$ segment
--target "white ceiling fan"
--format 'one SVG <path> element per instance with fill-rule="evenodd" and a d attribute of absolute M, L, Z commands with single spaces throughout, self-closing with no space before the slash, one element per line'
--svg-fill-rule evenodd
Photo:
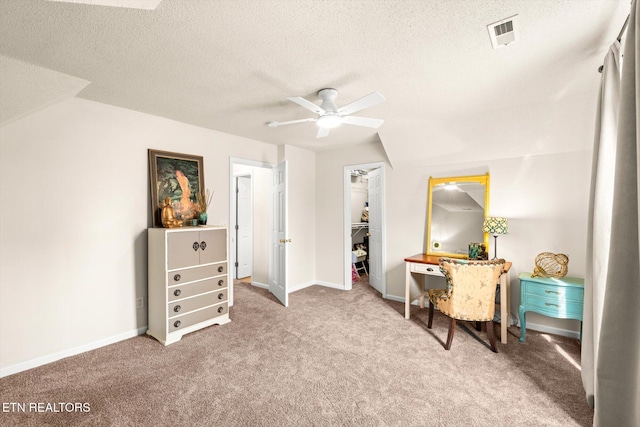
<path fill-rule="evenodd" d="M 309 118 L 282 122 L 270 121 L 266 123 L 269 127 L 275 127 L 298 123 L 311 122 L 315 122 L 319 128 L 316 138 L 320 138 L 328 136 L 330 129 L 337 127 L 342 123 L 373 128 L 379 128 L 385 120 L 355 116 L 351 116 L 350 114 L 378 104 L 386 100 L 384 96 L 378 92 L 374 92 L 340 108 L 337 108 L 334 101 L 338 93 L 336 89 L 328 88 L 318 90 L 318 96 L 322 101 L 320 107 L 302 97 L 287 97 L 287 99 L 319 115 L 319 118 Z"/>

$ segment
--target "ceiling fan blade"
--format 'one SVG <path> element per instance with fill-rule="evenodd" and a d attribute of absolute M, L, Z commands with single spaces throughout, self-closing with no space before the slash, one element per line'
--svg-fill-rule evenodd
<path fill-rule="evenodd" d="M 338 110 L 338 115 L 346 115 L 354 113 L 361 110 L 378 104 L 386 100 L 383 95 L 376 91 L 370 94 L 351 103 L 344 106 Z"/>
<path fill-rule="evenodd" d="M 304 108 L 309 110 L 317 114 L 324 114 L 325 110 L 313 103 L 301 97 L 285 97 L 289 100 L 295 103 L 296 103 Z"/>
<path fill-rule="evenodd" d="M 316 138 L 321 138 L 325 137 L 329 135 L 330 130 L 331 129 L 327 128 L 320 127 L 317 134 Z"/>
<path fill-rule="evenodd" d="M 381 126 L 385 121 L 381 119 L 370 118 L 355 116 L 347 116 L 342 118 L 342 123 L 348 124 L 368 127 L 373 128 L 377 128 Z"/>
<path fill-rule="evenodd" d="M 301 119 L 282 122 L 270 121 L 266 123 L 267 126 L 272 127 L 277 127 L 279 126 L 293 124 L 297 123 L 312 122 L 317 120 L 313 118 L 307 118 L 305 119 Z"/>

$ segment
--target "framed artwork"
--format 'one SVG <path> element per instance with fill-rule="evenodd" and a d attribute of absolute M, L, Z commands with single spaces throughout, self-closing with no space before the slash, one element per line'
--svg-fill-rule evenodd
<path fill-rule="evenodd" d="M 162 227 L 161 214 L 161 205 L 168 196 L 177 219 L 190 220 L 197 214 L 197 194 L 201 192 L 204 187 L 203 162 L 203 157 L 192 155 L 148 149 L 149 163 L 153 227 Z"/>

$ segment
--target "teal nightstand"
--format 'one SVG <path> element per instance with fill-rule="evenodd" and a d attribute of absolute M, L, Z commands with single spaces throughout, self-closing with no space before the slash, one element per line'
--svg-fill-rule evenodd
<path fill-rule="evenodd" d="M 559 279 L 555 278 L 531 277 L 531 273 L 520 273 L 519 278 L 520 282 L 521 300 L 519 310 L 521 329 L 520 342 L 525 342 L 526 327 L 525 312 L 532 311 L 551 317 L 563 319 L 575 319 L 582 322 L 583 318 L 584 284 L 584 280 L 580 278 L 564 277 Z M 581 322 L 580 341 L 582 337 L 582 324 Z"/>

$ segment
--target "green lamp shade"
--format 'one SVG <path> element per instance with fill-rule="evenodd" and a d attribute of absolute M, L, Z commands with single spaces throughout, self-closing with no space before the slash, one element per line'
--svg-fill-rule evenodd
<path fill-rule="evenodd" d="M 485 233 L 490 233 L 495 235 L 500 234 L 508 234 L 508 222 L 507 218 L 490 217 L 485 218 L 482 231 Z"/>

